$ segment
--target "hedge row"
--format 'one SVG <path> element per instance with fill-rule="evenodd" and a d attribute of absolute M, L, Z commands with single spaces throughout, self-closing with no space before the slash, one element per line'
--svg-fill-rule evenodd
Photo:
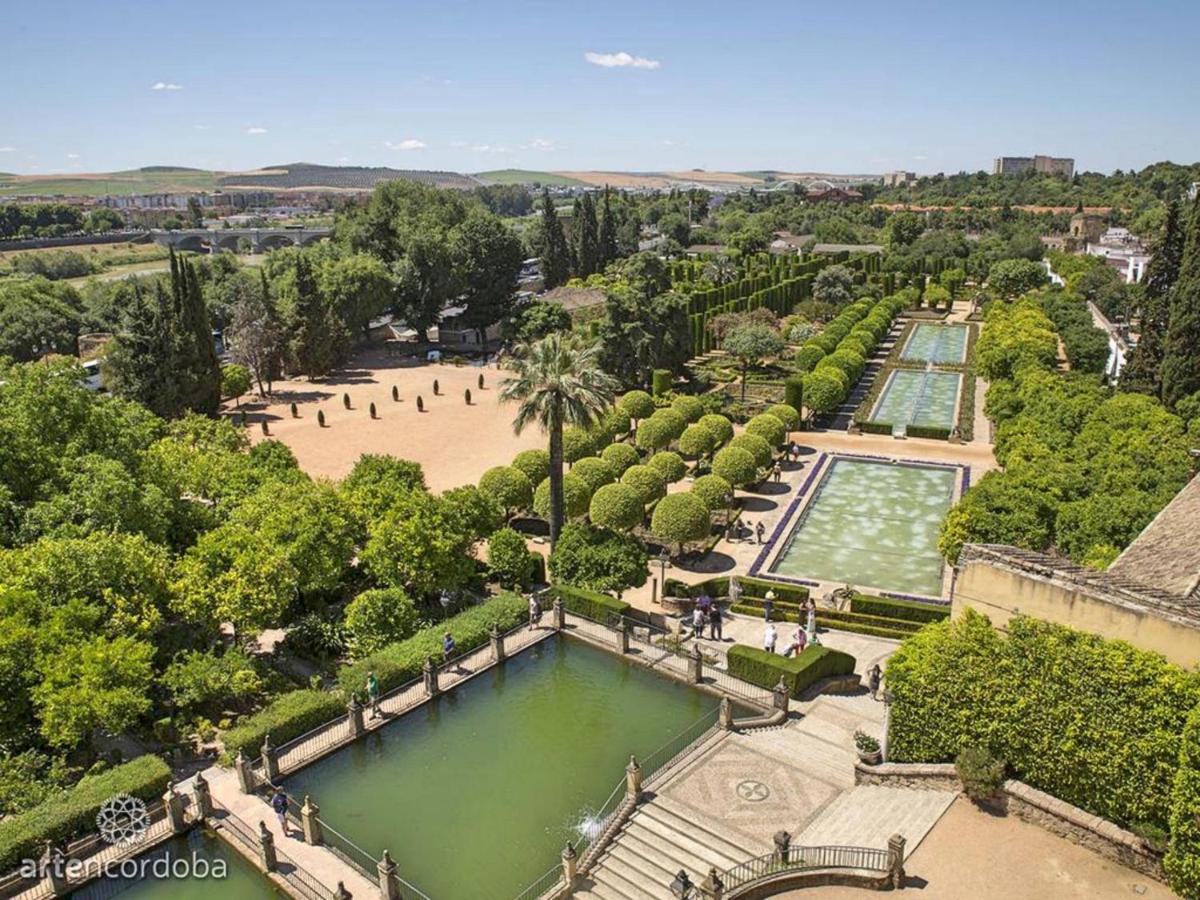
<path fill-rule="evenodd" d="M 950 611 L 948 607 L 904 600 L 855 593 L 851 599 L 850 608 L 852 612 L 875 616 L 923 623 L 944 621 L 950 617 Z"/>
<path fill-rule="evenodd" d="M 0 871 L 7 871 L 18 865 L 22 859 L 40 857 L 48 840 L 60 845 L 96 829 L 96 816 L 103 802 L 118 794 L 127 794 L 150 802 L 161 798 L 171 777 L 170 767 L 156 755 L 144 755 L 95 775 L 86 776 L 71 788 L 26 811 L 0 821 Z"/>
<path fill-rule="evenodd" d="M 225 749 L 223 760 L 227 764 L 241 751 L 249 758 L 257 757 L 266 736 L 270 735 L 273 744 L 278 745 L 301 735 L 345 713 L 347 700 L 342 694 L 318 690 L 303 689 L 283 693 L 258 712 L 241 720 L 237 725 L 221 734 Z"/>
<path fill-rule="evenodd" d="M 447 620 L 432 625 L 404 640 L 388 645 L 381 650 L 341 669 L 338 675 L 339 686 L 345 695 L 363 692 L 368 672 L 373 670 L 384 692 L 419 677 L 427 659 L 443 660 L 442 639 L 447 631 L 454 636 L 458 653 L 470 651 L 487 643 L 492 626 L 497 624 L 502 632 L 513 628 L 528 619 L 528 602 L 519 595 L 505 593 L 458 613 Z"/>
<path fill-rule="evenodd" d="M 565 585 L 554 585 L 547 590 L 546 595 L 551 602 L 555 599 L 560 600 L 565 608 L 570 611 L 602 623 L 607 623 L 614 617 L 621 617 L 627 614 L 630 604 L 603 593 Z"/>
<path fill-rule="evenodd" d="M 1169 821 L 1170 825 L 1170 839 L 1164 865 L 1171 887 L 1182 896 L 1194 900 L 1200 897 L 1200 816 L 1196 815 L 1200 807 L 1200 707 L 1196 707 L 1189 716 L 1182 735 L 1178 769 L 1173 783 Z"/>
<path fill-rule="evenodd" d="M 758 648 L 735 644 L 727 652 L 728 670 L 731 675 L 764 688 L 773 689 L 782 678 L 792 699 L 798 699 L 804 690 L 822 678 L 853 673 L 857 661 L 851 655 L 822 646 L 810 646 L 795 657 L 788 658 Z"/>
<path fill-rule="evenodd" d="M 945 440 L 949 439 L 951 432 L 951 428 L 936 426 L 928 426 L 913 424 L 909 424 L 906 428 L 906 436 L 914 438 L 919 438 Z"/>
<path fill-rule="evenodd" d="M 742 589 L 743 599 L 753 596 L 764 597 L 768 590 L 773 590 L 778 601 L 798 603 L 808 600 L 810 590 L 804 586 L 783 584 L 774 581 L 746 576 L 737 576 L 739 584 Z M 669 578 L 664 582 L 664 596 L 695 598 L 705 595 L 716 598 L 728 598 L 729 576 L 722 576 L 691 585 Z"/>
<path fill-rule="evenodd" d="M 848 618 L 849 614 L 842 614 L 838 617 L 832 617 L 829 611 L 822 611 L 817 614 L 817 627 L 898 640 L 902 640 L 918 630 L 913 623 L 902 623 L 898 620 L 881 619 L 873 617 Z M 796 607 L 790 606 L 783 609 L 776 608 L 772 609 L 771 622 L 793 622 L 798 624 L 806 620 L 806 615 Z M 763 616 L 764 611 L 761 605 L 738 604 L 730 607 L 731 611 L 757 618 Z"/>

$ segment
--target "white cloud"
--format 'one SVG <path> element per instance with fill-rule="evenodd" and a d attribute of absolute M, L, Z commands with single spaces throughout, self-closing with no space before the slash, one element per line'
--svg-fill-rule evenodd
<path fill-rule="evenodd" d="M 0 153 L 9 153 L 16 152 L 16 148 L 12 146 L 0 146 Z"/>
<path fill-rule="evenodd" d="M 76 153 L 67 153 L 66 157 L 73 160 L 80 159 L 80 154 Z"/>
<path fill-rule="evenodd" d="M 557 150 L 558 146 L 555 140 L 540 138 L 534 138 L 526 145 L 526 149 L 548 152 Z"/>
<path fill-rule="evenodd" d="M 914 156 L 914 160 L 920 161 L 924 161 L 928 159 L 928 156 L 923 154 L 919 154 Z"/>
<path fill-rule="evenodd" d="M 627 67 L 643 69 L 657 69 L 661 67 L 661 62 L 657 60 L 634 56 L 624 51 L 613 53 L 601 53 L 589 51 L 584 53 L 585 60 L 591 64 L 607 68 L 622 67 Z"/>
<path fill-rule="evenodd" d="M 209 130 L 210 126 L 202 124 L 197 124 L 193 125 L 194 130 L 202 131 Z"/>
<path fill-rule="evenodd" d="M 468 146 L 468 142 L 461 140 L 454 140 L 450 142 L 449 146 L 453 148 L 464 148 Z"/>
<path fill-rule="evenodd" d="M 336 159 L 339 164 L 344 164 L 350 162 L 351 157 L 347 156 L 341 156 Z"/>
<path fill-rule="evenodd" d="M 247 128 L 245 133 L 249 135 L 259 135 L 267 133 L 267 129 L 260 127 L 252 127 Z"/>
<path fill-rule="evenodd" d="M 384 144 L 387 149 L 405 151 L 420 150 L 426 147 L 425 142 L 414 138 L 409 138 L 397 142 L 385 141 Z"/>
<path fill-rule="evenodd" d="M 178 91 L 183 89 L 182 85 L 168 82 L 158 81 L 151 86 L 151 90 L 156 91 Z"/>
<path fill-rule="evenodd" d="M 480 144 L 470 145 L 470 150 L 477 153 L 506 154 L 511 152 L 509 148 L 501 145 Z"/>

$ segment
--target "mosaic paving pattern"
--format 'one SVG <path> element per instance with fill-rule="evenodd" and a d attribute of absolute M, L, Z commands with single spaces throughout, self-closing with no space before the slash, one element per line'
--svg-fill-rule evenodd
<path fill-rule="evenodd" d="M 825 474 L 771 569 L 780 575 L 855 585 L 934 597 L 941 595 L 943 560 L 936 547 L 940 524 L 952 501 L 957 469 L 837 458 Z"/>
<path fill-rule="evenodd" d="M 897 425 L 913 425 L 948 428 L 953 428 L 961 378 L 958 373 L 906 370 L 898 369 L 893 371 L 869 421 Z"/>
<path fill-rule="evenodd" d="M 964 359 L 967 335 L 967 327 L 962 325 L 923 324 L 916 325 L 902 353 L 902 359 L 909 361 L 927 361 L 935 363 L 961 363 Z"/>

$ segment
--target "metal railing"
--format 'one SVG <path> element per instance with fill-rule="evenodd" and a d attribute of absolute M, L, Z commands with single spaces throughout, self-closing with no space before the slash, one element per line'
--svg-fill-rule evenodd
<path fill-rule="evenodd" d="M 556 865 L 531 883 L 519 894 L 512 900 L 536 900 L 562 883 L 563 875 L 562 865 Z"/>
<path fill-rule="evenodd" d="M 324 820 L 318 817 L 323 845 L 369 880 L 375 882 L 379 879 L 378 860 L 372 858 L 369 853 L 332 827 Z M 401 895 L 408 898 L 430 899 L 425 893 L 397 873 L 395 877 L 399 882 L 402 890 Z"/>
<path fill-rule="evenodd" d="M 660 772 L 671 768 L 694 750 L 696 744 L 716 729 L 719 713 L 715 708 L 681 731 L 667 742 L 643 758 L 640 762 L 643 783 Z"/>
<path fill-rule="evenodd" d="M 766 877 L 783 873 L 830 869 L 853 869 L 884 873 L 890 870 L 890 855 L 887 849 L 846 846 L 790 847 L 785 861 L 776 852 L 750 859 L 722 873 L 720 877 L 726 893 Z M 692 897 L 700 897 L 699 892 L 693 892 Z"/>
<path fill-rule="evenodd" d="M 336 896 L 334 892 L 324 885 L 309 872 L 276 847 L 275 854 L 277 863 L 276 874 L 283 878 L 300 896 L 309 900 L 335 900 Z M 244 847 L 253 858 L 257 858 L 261 848 L 258 832 L 237 816 L 227 809 L 214 802 L 214 820 L 231 837 Z"/>

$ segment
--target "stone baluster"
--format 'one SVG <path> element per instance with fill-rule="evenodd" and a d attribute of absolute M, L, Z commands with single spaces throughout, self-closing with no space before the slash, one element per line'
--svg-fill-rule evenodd
<path fill-rule="evenodd" d="M 698 643 L 693 643 L 688 660 L 689 679 L 693 683 L 700 684 L 703 679 L 703 657 Z"/>
<path fill-rule="evenodd" d="M 201 772 L 195 776 L 193 791 L 198 816 L 202 819 L 206 819 L 212 816 L 213 806 L 210 786 Z"/>
<path fill-rule="evenodd" d="M 565 846 L 561 854 L 562 871 L 563 882 L 568 896 L 573 892 L 577 877 L 578 856 L 572 844 L 569 841 Z"/>
<path fill-rule="evenodd" d="M 365 725 L 363 711 L 363 706 L 358 702 L 357 697 L 352 696 L 347 706 L 347 716 L 352 738 L 356 739 L 365 733 Z"/>
<path fill-rule="evenodd" d="M 259 835 L 260 845 L 260 861 L 263 868 L 266 872 L 275 872 L 278 866 L 274 835 L 260 819 Z"/>
<path fill-rule="evenodd" d="M 178 834 L 186 830 L 188 826 L 184 812 L 183 797 L 176 791 L 174 782 L 169 782 L 162 798 L 170 827 L 173 833 Z"/>
<path fill-rule="evenodd" d="M 553 625 L 556 630 L 563 630 L 565 627 L 565 608 L 560 599 L 555 599 L 552 606 L 552 611 Z"/>
<path fill-rule="evenodd" d="M 254 794 L 256 779 L 249 761 L 242 750 L 240 748 L 234 761 L 234 766 L 238 779 L 239 787 L 242 793 L 249 794 Z"/>
<path fill-rule="evenodd" d="M 773 690 L 773 705 L 775 709 L 781 711 L 786 715 L 789 713 L 790 700 L 790 696 L 788 688 L 782 677 Z"/>
<path fill-rule="evenodd" d="M 261 749 L 264 775 L 265 779 L 270 783 L 274 784 L 279 779 L 279 765 L 277 751 L 274 745 L 271 744 L 269 734 L 264 735 L 264 742 Z"/>
<path fill-rule="evenodd" d="M 727 696 L 722 696 L 719 706 L 718 713 L 718 725 L 723 730 L 729 731 L 733 730 L 733 709 L 732 704 Z"/>
<path fill-rule="evenodd" d="M 506 654 L 504 637 L 499 630 L 498 623 L 494 623 L 489 633 L 489 638 L 495 662 L 499 663 L 505 660 Z"/>
<path fill-rule="evenodd" d="M 396 863 L 392 858 L 388 850 L 384 850 L 377 867 L 379 886 L 383 900 L 401 900 L 400 882 L 397 871 L 398 867 Z"/>
<path fill-rule="evenodd" d="M 438 669 L 431 657 L 427 657 L 423 667 L 423 674 L 425 691 L 428 697 L 435 697 L 439 692 L 439 674 Z"/>
<path fill-rule="evenodd" d="M 702 895 L 709 900 L 722 900 L 724 893 L 724 886 L 716 867 L 710 867 L 709 873 L 699 886 Z"/>
<path fill-rule="evenodd" d="M 67 859 L 62 850 L 54 845 L 52 841 L 47 841 L 44 852 L 40 860 L 40 870 L 50 882 L 51 890 L 54 896 L 65 896 L 70 893 L 70 887 L 67 877 L 66 867 Z"/>
<path fill-rule="evenodd" d="M 905 877 L 904 862 L 906 839 L 898 833 L 892 835 L 888 841 L 888 852 L 891 888 L 898 890 L 903 887 Z"/>
<path fill-rule="evenodd" d="M 320 808 L 312 801 L 310 796 L 306 794 L 301 810 L 300 816 L 303 835 L 305 842 L 311 845 L 319 845 L 324 841 L 319 817 Z"/>
<path fill-rule="evenodd" d="M 615 644 L 620 654 L 626 654 L 629 652 L 630 634 L 630 625 L 623 617 L 615 627 Z"/>
<path fill-rule="evenodd" d="M 635 756 L 631 755 L 630 761 L 625 770 L 626 778 L 626 794 L 627 798 L 635 801 L 640 797 L 642 786 L 642 769 Z"/>

